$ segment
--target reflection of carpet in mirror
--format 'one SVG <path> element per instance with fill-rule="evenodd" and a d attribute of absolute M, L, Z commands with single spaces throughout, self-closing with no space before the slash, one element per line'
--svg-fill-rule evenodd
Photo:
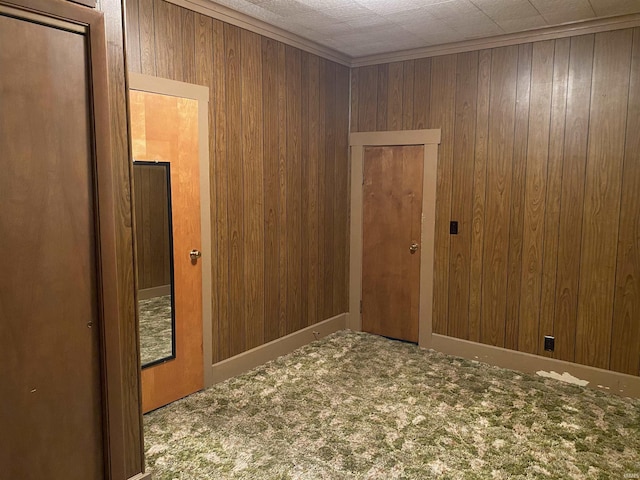
<path fill-rule="evenodd" d="M 168 357 L 172 355 L 172 336 L 171 313 L 171 295 L 167 295 L 139 301 L 139 317 L 141 360 L 141 364 L 144 365 L 154 361 Z"/>

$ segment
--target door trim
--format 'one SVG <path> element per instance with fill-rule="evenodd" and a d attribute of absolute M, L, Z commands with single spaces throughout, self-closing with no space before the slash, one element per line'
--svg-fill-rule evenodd
<path fill-rule="evenodd" d="M 419 312 L 419 347 L 430 348 L 432 340 L 433 273 L 436 187 L 438 148 L 441 138 L 441 129 L 430 129 L 428 130 L 415 130 L 351 133 L 349 139 L 351 161 L 350 244 L 349 311 L 347 327 L 355 331 L 361 331 L 362 325 L 360 306 L 362 295 L 363 203 L 363 184 L 364 146 L 391 146 L 424 145 L 423 182 L 423 198 L 421 228 L 420 301 Z"/>
<path fill-rule="evenodd" d="M 201 250 L 206 253 L 201 257 L 202 265 L 202 311 L 203 345 L 203 363 L 204 389 L 214 384 L 211 371 L 212 357 L 212 270 L 210 186 L 209 159 L 209 120 L 208 116 L 209 94 L 209 88 L 203 86 L 134 73 L 129 73 L 129 89 L 196 100 L 198 104 L 198 134 L 200 185 L 200 192 Z"/>

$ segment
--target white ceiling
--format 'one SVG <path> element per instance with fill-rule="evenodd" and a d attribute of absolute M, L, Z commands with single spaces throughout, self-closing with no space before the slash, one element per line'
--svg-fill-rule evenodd
<path fill-rule="evenodd" d="M 288 31 L 352 57 L 360 57 L 374 54 L 399 51 L 504 34 L 596 18 L 640 12 L 640 0 L 215 0 L 215 2 Z"/>

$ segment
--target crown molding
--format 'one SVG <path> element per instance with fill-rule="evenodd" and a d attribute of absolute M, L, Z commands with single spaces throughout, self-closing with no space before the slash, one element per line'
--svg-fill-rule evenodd
<path fill-rule="evenodd" d="M 520 44 L 636 27 L 640 26 L 640 13 L 602 18 L 565 24 L 520 32 L 420 48 L 365 56 L 354 58 L 310 40 L 227 7 L 218 4 L 211 0 L 165 0 L 170 3 L 228 23 L 311 53 L 326 59 L 351 68 L 444 55 Z"/>
<path fill-rule="evenodd" d="M 609 17 L 585 21 L 568 23 L 562 25 L 490 37 L 402 51 L 360 57 L 352 59 L 350 67 L 359 67 L 443 55 L 459 53 L 469 51 L 492 48 L 567 37 L 636 27 L 640 26 L 640 13 L 621 16 Z"/>
<path fill-rule="evenodd" d="M 319 56 L 348 67 L 351 66 L 352 58 L 346 55 L 290 32 L 224 6 L 220 5 L 209 0 L 165 0 L 170 3 L 228 23 L 281 42 Z"/>

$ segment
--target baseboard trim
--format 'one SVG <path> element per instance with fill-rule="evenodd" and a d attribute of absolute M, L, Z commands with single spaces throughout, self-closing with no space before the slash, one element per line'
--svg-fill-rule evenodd
<path fill-rule="evenodd" d="M 478 343 L 437 334 L 433 334 L 431 348 L 440 352 L 482 362 L 501 367 L 578 384 L 628 397 L 640 398 L 640 377 L 601 369 L 569 362 Z"/>
<path fill-rule="evenodd" d="M 128 479 L 129 480 L 152 480 L 152 474 L 150 473 L 140 473 Z"/>
<path fill-rule="evenodd" d="M 160 286 L 144 289 L 140 289 L 138 292 L 138 300 L 146 300 L 152 298 L 158 297 L 160 296 L 171 295 L 171 285 L 164 285 Z"/>
<path fill-rule="evenodd" d="M 315 340 L 346 328 L 347 322 L 347 313 L 343 313 L 263 345 L 212 365 L 210 378 L 214 384 L 243 373 L 278 357 L 289 353 Z"/>

